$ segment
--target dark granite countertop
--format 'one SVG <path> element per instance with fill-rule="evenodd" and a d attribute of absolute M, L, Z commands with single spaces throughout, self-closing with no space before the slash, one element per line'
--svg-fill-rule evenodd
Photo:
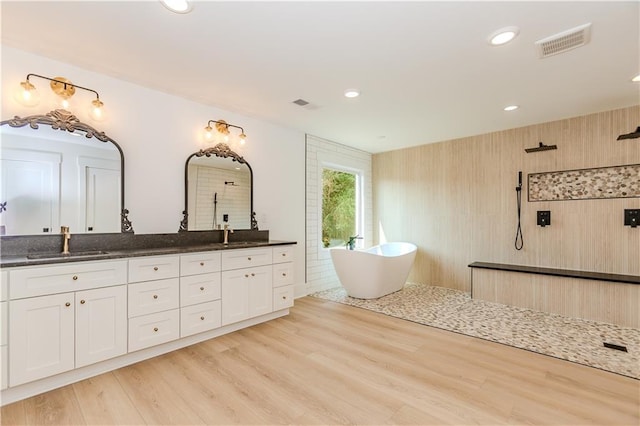
<path fill-rule="evenodd" d="M 190 253 L 208 251 L 241 249 L 296 244 L 295 241 L 270 240 L 269 231 L 247 230 L 237 230 L 229 236 L 229 244 L 223 244 L 223 232 L 219 230 L 213 231 L 193 231 L 170 234 L 146 234 L 138 235 L 131 233 L 97 234 L 74 234 L 69 241 L 70 255 L 62 255 L 62 239 L 60 235 L 29 236 L 0 236 L 0 267 L 5 268 L 11 267 L 56 264 L 72 262 L 130 258 L 134 257 Z"/>

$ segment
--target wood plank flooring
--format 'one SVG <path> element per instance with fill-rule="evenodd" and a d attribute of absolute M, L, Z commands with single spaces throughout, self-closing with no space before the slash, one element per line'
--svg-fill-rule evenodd
<path fill-rule="evenodd" d="M 297 300 L 289 316 L 233 333 L 3 407 L 0 420 L 3 425 L 35 424 L 140 425 L 286 424 L 307 425 L 362 424 L 465 425 L 474 424 L 639 425 L 640 381 L 530 352 L 413 323 L 357 308 L 309 297 Z"/>

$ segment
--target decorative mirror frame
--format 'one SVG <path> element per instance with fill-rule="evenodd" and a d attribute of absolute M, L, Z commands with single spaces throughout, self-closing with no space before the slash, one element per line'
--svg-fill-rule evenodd
<path fill-rule="evenodd" d="M 133 233 L 134 231 L 131 223 L 128 217 L 129 211 L 124 206 L 125 201 L 124 188 L 124 155 L 120 146 L 111 138 L 104 133 L 97 130 L 88 124 L 82 122 L 71 112 L 61 109 L 56 109 L 44 115 L 35 115 L 24 117 L 14 116 L 13 119 L 1 121 L 0 126 L 7 125 L 11 127 L 18 128 L 28 125 L 35 130 L 39 129 L 39 125 L 48 125 L 53 129 L 73 133 L 77 130 L 85 132 L 85 138 L 90 138 L 94 137 L 98 140 L 105 143 L 110 142 L 116 147 L 120 155 L 121 181 L 121 186 L 120 190 L 121 202 L 120 208 L 121 230 L 122 233 Z"/>
<path fill-rule="evenodd" d="M 188 157 L 185 163 L 185 207 L 183 211 L 183 218 L 180 223 L 179 232 L 188 232 L 188 171 L 189 161 L 194 157 L 209 157 L 214 156 L 222 158 L 230 158 L 231 160 L 240 164 L 245 164 L 249 168 L 250 176 L 251 193 L 250 198 L 250 208 L 251 230 L 258 230 L 258 225 L 253 208 L 253 173 L 250 164 L 241 156 L 235 152 L 225 143 L 218 143 L 217 145 L 205 149 L 201 149 Z"/>

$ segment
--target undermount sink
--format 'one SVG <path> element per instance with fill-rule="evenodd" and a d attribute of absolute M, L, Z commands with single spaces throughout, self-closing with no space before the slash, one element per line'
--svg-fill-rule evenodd
<path fill-rule="evenodd" d="M 60 253 L 44 253 L 26 255 L 27 259 L 47 259 L 70 258 L 88 256 L 92 256 L 108 254 L 108 252 L 99 250 L 95 250 L 93 251 L 82 251 L 67 253 L 67 254 L 59 252 Z"/>

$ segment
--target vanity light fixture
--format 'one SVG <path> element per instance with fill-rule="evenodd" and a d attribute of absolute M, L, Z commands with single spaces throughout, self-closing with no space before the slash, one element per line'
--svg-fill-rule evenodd
<path fill-rule="evenodd" d="M 225 143 L 229 142 L 231 133 L 229 128 L 235 128 L 240 130 L 240 134 L 238 136 L 240 145 L 244 145 L 247 137 L 242 127 L 227 123 L 225 120 L 209 120 L 206 127 L 204 129 L 205 132 L 204 137 L 206 141 L 213 141 L 217 135 L 213 131 L 215 127 L 216 132 L 221 135 Z M 212 128 L 212 124 L 214 125 Z"/>
<path fill-rule="evenodd" d="M 71 81 L 63 77 L 59 77 L 51 78 L 31 73 L 26 76 L 25 81 L 21 82 L 19 90 L 16 96 L 16 100 L 21 104 L 27 106 L 35 106 L 39 101 L 39 95 L 35 86 L 31 83 L 30 78 L 35 77 L 50 81 L 50 89 L 61 99 L 60 104 L 64 110 L 68 110 L 70 99 L 75 94 L 76 89 L 80 89 L 91 92 L 97 97 L 90 103 L 89 115 L 93 120 L 100 121 L 105 118 L 104 103 L 100 100 L 98 92 L 92 89 L 73 84 Z"/>
<path fill-rule="evenodd" d="M 489 43 L 494 46 L 498 46 L 503 45 L 513 40 L 519 33 L 519 28 L 513 26 L 509 26 L 511 27 L 506 27 L 498 30 L 491 34 L 488 39 Z"/>

